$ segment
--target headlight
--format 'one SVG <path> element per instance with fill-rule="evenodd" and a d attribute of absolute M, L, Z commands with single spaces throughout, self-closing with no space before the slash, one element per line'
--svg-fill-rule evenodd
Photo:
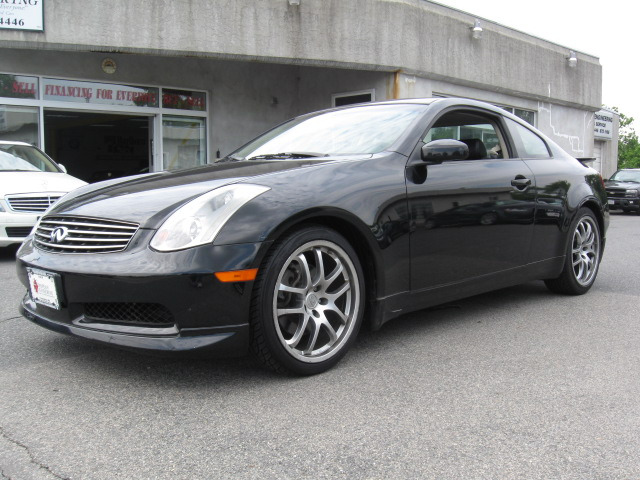
<path fill-rule="evenodd" d="M 4 212 L 5 210 L 2 205 L 2 203 L 0 203 L 0 212 Z"/>
<path fill-rule="evenodd" d="M 156 250 L 166 252 L 184 249 L 213 242 L 218 233 L 231 216 L 245 204 L 271 188 L 249 184 L 236 184 L 218 188 L 202 195 L 182 206 L 169 217 L 158 230 L 149 245 Z"/>
<path fill-rule="evenodd" d="M 637 197 L 638 195 L 638 190 L 634 189 L 628 189 L 630 190 L 626 190 L 626 197 Z"/>

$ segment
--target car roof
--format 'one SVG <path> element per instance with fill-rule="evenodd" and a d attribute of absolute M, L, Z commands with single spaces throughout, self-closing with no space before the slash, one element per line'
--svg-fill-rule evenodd
<path fill-rule="evenodd" d="M 8 141 L 0 140 L 0 145 L 11 145 L 30 146 L 34 146 L 30 144 L 25 142 L 15 141 Z"/>
<path fill-rule="evenodd" d="M 385 100 L 374 102 L 368 102 L 356 104 L 352 104 L 325 110 L 324 111 L 347 109 L 351 107 L 360 107 L 370 105 L 389 105 L 408 104 L 427 105 L 438 104 L 455 107 L 473 107 L 480 108 L 494 112 L 511 119 L 519 123 L 528 128 L 534 127 L 526 122 L 507 111 L 502 107 L 483 101 L 462 97 L 457 97 L 454 96 L 450 97 L 407 98 L 403 99 Z"/>

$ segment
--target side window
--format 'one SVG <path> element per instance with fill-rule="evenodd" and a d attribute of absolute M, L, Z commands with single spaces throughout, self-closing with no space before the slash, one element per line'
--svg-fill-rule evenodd
<path fill-rule="evenodd" d="M 539 136 L 527 128 L 509 119 L 506 119 L 510 131 L 516 144 L 520 158 L 550 158 L 550 154 L 546 144 Z"/>
<path fill-rule="evenodd" d="M 445 139 L 452 139 L 461 141 L 469 146 L 469 155 L 468 160 L 507 158 L 508 154 L 501 131 L 491 117 L 473 112 L 453 111 L 445 114 L 437 120 L 433 127 L 429 129 L 423 140 L 426 144 L 432 140 Z"/>

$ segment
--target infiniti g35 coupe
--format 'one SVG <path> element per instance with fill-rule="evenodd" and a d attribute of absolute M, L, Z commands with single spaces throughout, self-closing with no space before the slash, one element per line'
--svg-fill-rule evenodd
<path fill-rule="evenodd" d="M 66 195 L 47 211 L 17 254 L 17 272 L 27 291 L 20 308 L 25 318 L 52 330 L 126 348 L 150 351 L 210 351 L 233 356 L 251 350 L 266 366 L 278 370 L 310 375 L 327 370 L 346 354 L 365 319 L 374 330 L 403 313 L 528 281 L 543 280 L 554 293 L 585 294 L 594 283 L 603 251 L 609 217 L 606 194 L 600 174 L 570 156 L 543 134 L 504 110 L 481 102 L 461 99 L 419 99 L 373 103 L 328 110 L 297 117 L 272 129 L 214 164 L 184 171 L 154 173 L 88 185 Z"/>

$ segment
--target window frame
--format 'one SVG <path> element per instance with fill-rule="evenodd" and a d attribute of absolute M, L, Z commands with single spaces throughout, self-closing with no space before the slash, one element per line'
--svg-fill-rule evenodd
<path fill-rule="evenodd" d="M 486 123 L 491 124 L 495 129 L 499 139 L 506 148 L 502 158 L 493 158 L 470 160 L 456 160 L 455 162 L 467 161 L 476 162 L 486 160 L 507 160 L 517 158 L 517 149 L 515 148 L 514 141 L 504 121 L 504 116 L 499 113 L 472 106 L 460 105 L 455 105 L 444 109 L 435 116 L 429 123 L 427 127 L 423 132 L 418 143 L 421 146 L 425 144 L 424 140 L 429 132 L 442 117 L 453 112 L 464 112 L 485 117 L 487 121 Z"/>

